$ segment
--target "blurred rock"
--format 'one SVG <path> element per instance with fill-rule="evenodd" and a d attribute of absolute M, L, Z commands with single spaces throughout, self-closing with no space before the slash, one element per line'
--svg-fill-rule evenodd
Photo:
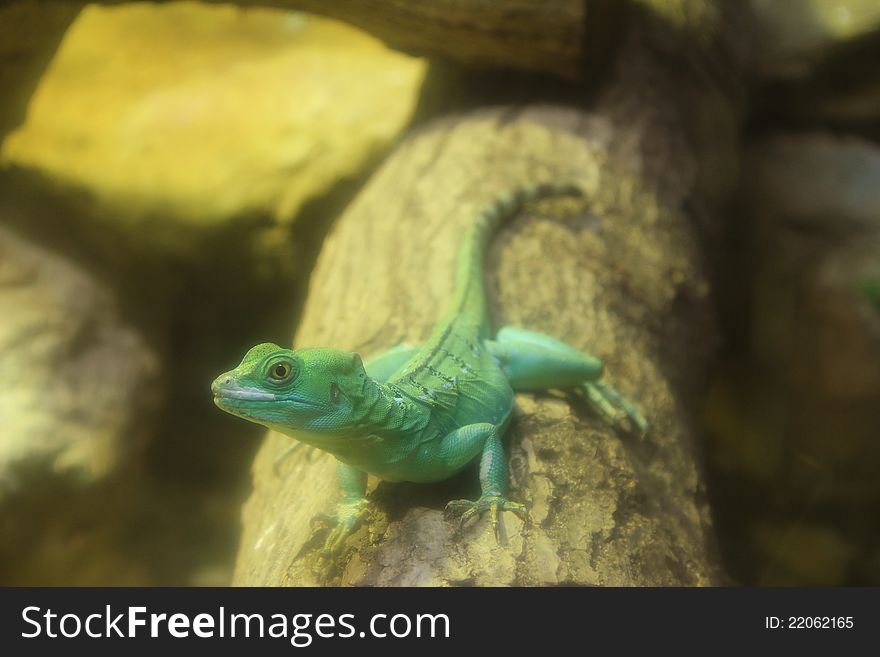
<path fill-rule="evenodd" d="M 880 155 L 876 146 L 862 139 L 837 137 L 826 134 L 816 133 L 805 135 L 776 136 L 752 146 L 748 153 L 753 169 L 747 169 L 747 191 L 757 204 L 771 203 L 774 210 L 765 221 L 774 227 L 796 222 L 826 228 L 829 232 L 841 234 L 853 228 L 880 229 Z"/>
<path fill-rule="evenodd" d="M 0 428 L 0 501 L 28 486 L 36 487 L 53 475 L 82 486 L 91 486 L 115 470 L 136 452 L 149 430 L 159 402 L 159 359 L 142 335 L 126 321 L 108 288 L 78 264 L 16 236 L 0 225 Z"/>
<path fill-rule="evenodd" d="M 754 529 L 754 541 L 765 554 L 768 565 L 765 571 L 772 574 L 763 581 L 780 585 L 797 585 L 806 581 L 817 586 L 834 586 L 851 580 L 852 563 L 857 556 L 857 547 L 832 527 L 798 523 L 758 524 Z"/>
<path fill-rule="evenodd" d="M 15 232 L 5 224 L 40 224 L 39 212 L 81 211 L 71 199 L 42 185 L 28 191 L 26 177 L 0 176 L 0 582 L 4 585 L 222 585 L 228 582 L 236 542 L 238 511 L 244 488 L 234 477 L 219 478 L 204 436 L 168 413 L 176 407 L 168 401 L 182 396 L 191 423 L 204 422 L 204 414 L 181 390 L 187 383 L 169 357 L 167 338 L 156 330 L 173 324 L 169 295 L 148 293 L 147 280 L 166 292 L 168 279 L 158 271 L 123 281 L 80 249 L 72 235 L 60 229 L 55 239 Z M 236 451 L 226 445 L 241 437 L 231 430 L 228 436 L 212 436 L 215 449 L 227 463 L 253 447 L 244 440 Z M 184 472 L 166 466 L 175 458 L 189 459 Z M 139 296 L 130 294 L 138 279 L 142 286 Z M 208 421 L 204 433 L 214 429 Z"/>
<path fill-rule="evenodd" d="M 880 399 L 880 342 L 880 317 L 862 291 L 863 282 L 880 278 L 880 149 L 866 141 L 819 135 L 773 138 L 750 150 L 748 171 L 749 203 L 755 214 L 756 245 L 761 251 L 762 271 L 756 272 L 757 292 L 752 334 L 757 358 L 768 367 L 787 370 L 790 381 L 835 397 Z"/>
<path fill-rule="evenodd" d="M 724 372 L 716 381 L 708 404 L 713 458 L 719 477 L 720 517 L 729 516 L 721 525 L 739 556 L 744 579 L 765 584 L 858 584 L 855 573 L 868 571 L 860 561 L 880 535 L 880 490 L 875 481 L 880 459 L 880 313 L 871 291 L 880 281 L 880 149 L 865 140 L 810 134 L 769 138 L 751 147 L 746 160 L 742 216 L 747 217 L 747 244 L 731 267 L 742 302 L 730 311 L 731 347 Z M 786 559 L 794 545 L 813 558 Z"/>
<path fill-rule="evenodd" d="M 237 539 L 239 507 L 249 486 L 248 466 L 260 432 L 252 424 L 231 422 L 211 404 L 210 381 L 246 345 L 287 335 L 316 250 L 329 224 L 411 116 L 419 91 L 424 62 L 389 51 L 372 37 L 341 24 L 296 13 L 188 3 L 89 6 L 74 23 L 34 93 L 25 123 L 3 142 L 0 171 L 0 461 L 0 581 L 5 584 L 225 584 L 228 580 Z M 23 21 L 0 24 L 0 70 L 36 52 L 5 41 L 7 25 L 35 31 Z M 47 17 L 43 3 L 33 2 L 32 17 Z M 70 18 L 79 6 L 67 5 Z"/>
<path fill-rule="evenodd" d="M 82 4 L 74 2 L 49 2 L 38 0 L 20 0 L 0 4 L 0 100 L 0 139 L 24 119 L 28 101 L 46 66 L 52 57 L 65 31 L 81 9 Z"/>
<path fill-rule="evenodd" d="M 807 76 L 819 62 L 826 58 L 835 50 L 866 36 L 880 28 L 880 4 L 874 0 L 749 0 L 758 23 L 761 46 L 760 71 L 765 76 L 785 78 L 801 78 Z"/>
<path fill-rule="evenodd" d="M 761 78 L 760 93 L 755 94 L 755 115 L 760 123 L 805 131 L 832 130 L 858 134 L 873 140 L 880 139 L 880 4 L 874 0 L 752 0 L 759 28 L 757 72 Z"/>
<path fill-rule="evenodd" d="M 237 216 L 259 213 L 282 223 L 293 219 L 304 203 L 327 192 L 338 180 L 356 176 L 394 139 L 412 113 L 424 67 L 423 62 L 388 50 L 375 39 L 343 24 L 299 13 L 182 2 L 165 5 L 137 4 L 114 7 L 88 6 L 73 24 L 33 97 L 26 122 L 3 143 L 2 156 L 8 162 L 37 169 L 84 188 L 113 207 L 117 221 L 125 222 L 144 239 L 195 248 L 200 233 Z"/>

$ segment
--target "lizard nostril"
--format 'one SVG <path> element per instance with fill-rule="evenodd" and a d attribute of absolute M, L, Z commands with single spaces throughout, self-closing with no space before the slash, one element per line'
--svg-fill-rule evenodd
<path fill-rule="evenodd" d="M 218 394 L 222 391 L 224 387 L 230 385 L 232 381 L 232 376 L 222 376 L 224 377 L 219 377 L 212 382 L 211 387 L 212 391 L 216 394 Z"/>

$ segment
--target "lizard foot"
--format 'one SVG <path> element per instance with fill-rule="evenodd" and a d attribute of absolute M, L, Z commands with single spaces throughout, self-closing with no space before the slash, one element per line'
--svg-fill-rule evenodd
<path fill-rule="evenodd" d="M 640 437 L 644 437 L 648 432 L 650 425 L 635 407 L 620 393 L 612 385 L 605 383 L 586 383 L 583 387 L 587 397 L 594 407 L 611 422 L 617 424 L 624 424 L 628 423 L 631 428 L 638 433 Z"/>
<path fill-rule="evenodd" d="M 313 524 L 319 524 L 332 527 L 325 541 L 319 555 L 320 570 L 325 571 L 329 570 L 333 560 L 339 555 L 347 539 L 358 527 L 368 514 L 369 508 L 369 502 L 364 497 L 351 500 L 344 500 L 339 503 L 335 519 L 320 515 L 313 520 Z"/>
<path fill-rule="evenodd" d="M 499 511 L 510 511 L 525 521 L 527 520 L 527 512 L 524 505 L 508 500 L 503 496 L 498 494 L 488 494 L 480 497 L 477 501 L 465 500 L 452 500 L 446 506 L 446 511 L 452 514 L 461 514 L 459 528 L 463 527 L 470 519 L 481 514 L 485 511 L 489 511 L 493 530 L 497 541 L 501 544 L 506 544 L 506 534 L 504 529 L 503 522 L 499 516 Z"/>

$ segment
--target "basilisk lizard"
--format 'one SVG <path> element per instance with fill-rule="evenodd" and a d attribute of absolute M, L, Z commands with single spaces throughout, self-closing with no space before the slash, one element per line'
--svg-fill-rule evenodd
<path fill-rule="evenodd" d="M 491 234 L 527 202 L 546 196 L 582 194 L 572 186 L 543 185 L 524 188 L 501 197 L 471 224 L 460 249 L 453 301 L 422 347 L 398 346 L 363 364 L 359 354 L 327 348 L 286 349 L 269 342 L 250 348 L 236 368 L 219 376 L 213 383 L 214 402 L 224 411 L 262 425 L 335 455 L 342 497 L 337 506 L 336 524 L 324 543 L 324 554 L 336 552 L 367 510 L 366 490 L 368 473 L 389 481 L 434 482 L 446 479 L 479 458 L 480 499 L 454 500 L 446 508 L 461 513 L 461 522 L 488 510 L 497 538 L 499 511 L 509 511 L 525 517 L 525 506 L 507 499 L 508 466 L 502 440 L 513 410 L 514 391 L 579 387 L 600 412 L 614 420 L 627 419 L 643 434 L 648 425 L 636 409 L 610 385 L 601 381 L 603 362 L 549 336 L 507 326 L 492 337 L 484 280 L 484 256 Z"/>

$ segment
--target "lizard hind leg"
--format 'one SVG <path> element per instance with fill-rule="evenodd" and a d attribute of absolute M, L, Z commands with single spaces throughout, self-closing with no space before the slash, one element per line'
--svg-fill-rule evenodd
<path fill-rule="evenodd" d="M 506 327 L 500 330 L 495 341 L 486 341 L 486 347 L 495 358 L 506 374 L 513 388 L 519 391 L 573 388 L 582 390 L 587 399 L 601 414 L 614 423 L 627 421 L 641 434 L 645 434 L 649 427 L 648 423 L 631 402 L 630 402 L 610 384 L 600 381 L 604 370 L 602 361 L 591 355 L 577 350 L 565 343 L 552 337 L 518 328 Z"/>
<path fill-rule="evenodd" d="M 458 470 L 472 460 L 479 452 L 480 456 L 479 474 L 481 487 L 481 494 L 479 500 L 453 500 L 447 504 L 446 509 L 451 513 L 461 515 L 461 526 L 474 517 L 488 510 L 496 539 L 501 543 L 505 542 L 506 535 L 500 515 L 501 511 L 511 511 L 524 520 L 527 514 L 523 505 L 507 499 L 508 470 L 507 461 L 498 427 L 490 423 L 475 423 L 460 428 L 447 435 L 442 441 L 439 454 L 442 461 L 452 470 Z"/>

